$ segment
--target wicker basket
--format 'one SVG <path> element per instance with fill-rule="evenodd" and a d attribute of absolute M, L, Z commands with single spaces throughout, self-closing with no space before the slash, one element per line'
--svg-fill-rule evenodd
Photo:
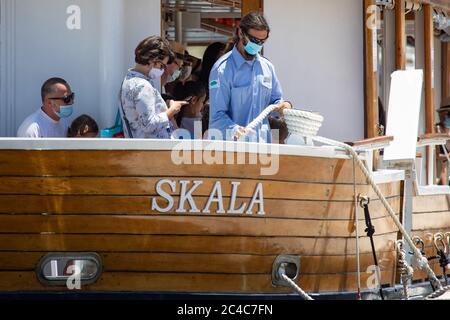
<path fill-rule="evenodd" d="M 316 136 L 324 121 L 324 117 L 316 113 L 309 112 L 298 110 L 288 109 L 284 111 L 284 116 L 289 132 L 289 133 L 298 135 L 306 137 L 311 137 Z"/>

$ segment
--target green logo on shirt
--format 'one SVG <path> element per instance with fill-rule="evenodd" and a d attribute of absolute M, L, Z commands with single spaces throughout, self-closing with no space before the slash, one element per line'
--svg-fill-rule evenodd
<path fill-rule="evenodd" d="M 214 80 L 210 82 L 210 89 L 216 89 L 220 87 L 219 82 L 218 80 Z"/>

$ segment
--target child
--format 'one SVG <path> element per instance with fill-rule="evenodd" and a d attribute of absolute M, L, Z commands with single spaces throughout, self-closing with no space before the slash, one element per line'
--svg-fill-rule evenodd
<path fill-rule="evenodd" d="M 99 133 L 98 125 L 94 119 L 87 115 L 82 115 L 73 121 L 68 131 L 68 138 L 97 138 Z"/>
<path fill-rule="evenodd" d="M 201 139 L 201 137 L 196 137 L 194 130 L 196 121 L 201 127 L 202 125 L 203 115 L 202 115 L 205 104 L 207 97 L 207 91 L 205 87 L 202 82 L 198 81 L 187 81 L 183 86 L 178 88 L 177 93 L 177 98 L 181 101 L 186 100 L 189 104 L 183 107 L 179 113 L 176 118 L 178 127 L 186 130 L 190 132 L 192 139 Z M 198 134 L 202 134 L 201 130 Z"/>

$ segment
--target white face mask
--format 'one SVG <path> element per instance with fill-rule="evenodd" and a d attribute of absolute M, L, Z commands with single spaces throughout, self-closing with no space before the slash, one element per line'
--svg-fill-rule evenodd
<path fill-rule="evenodd" d="M 150 79 L 157 79 L 161 78 L 164 73 L 164 70 L 162 69 L 156 68 L 152 68 L 149 73 L 148 76 Z"/>

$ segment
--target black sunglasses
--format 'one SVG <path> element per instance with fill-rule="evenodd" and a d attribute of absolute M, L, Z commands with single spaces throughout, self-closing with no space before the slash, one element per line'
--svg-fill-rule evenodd
<path fill-rule="evenodd" d="M 71 93 L 70 95 L 62 97 L 48 98 L 51 100 L 63 100 L 63 102 L 67 105 L 73 104 L 74 102 L 75 97 L 75 93 Z"/>
<path fill-rule="evenodd" d="M 262 45 L 267 41 L 269 37 L 268 37 L 265 39 L 259 39 L 252 36 L 246 32 L 243 34 L 252 42 L 258 45 Z"/>

